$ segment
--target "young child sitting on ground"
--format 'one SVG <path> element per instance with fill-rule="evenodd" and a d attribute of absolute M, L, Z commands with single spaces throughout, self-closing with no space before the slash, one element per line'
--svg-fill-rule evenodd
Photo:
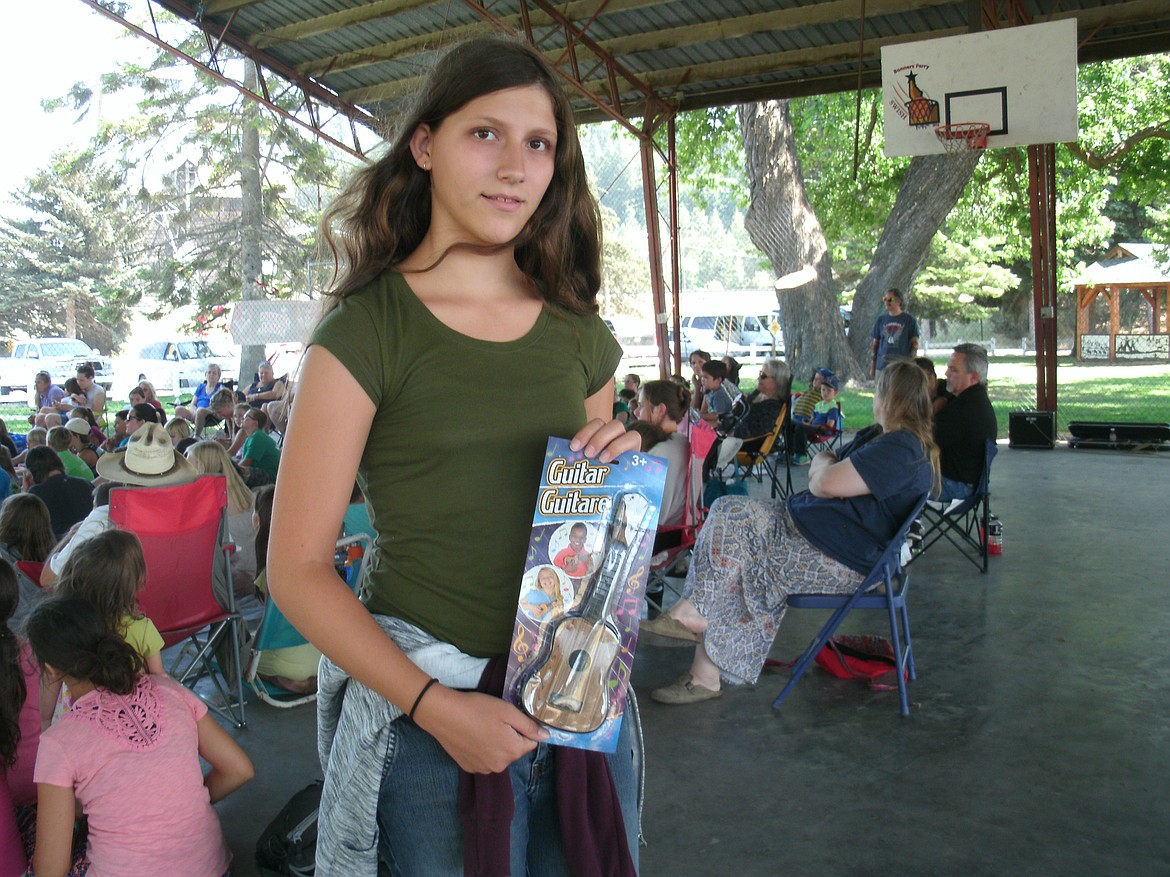
<path fill-rule="evenodd" d="M 71 864 L 70 850 L 78 808 L 87 820 L 90 873 L 183 874 L 193 877 L 218 877 L 227 873 L 231 857 L 213 804 L 248 781 L 254 773 L 249 758 L 208 713 L 203 702 L 169 677 L 144 674 L 140 656 L 120 637 L 111 632 L 98 609 L 77 596 L 55 596 L 36 607 L 25 623 L 28 639 L 45 679 L 65 683 L 74 702 L 72 708 L 41 736 L 34 776 L 38 789 L 38 817 L 34 872 L 39 875 L 65 875 Z M 212 766 L 204 777 L 199 757 Z"/>
<path fill-rule="evenodd" d="M 265 431 L 269 420 L 262 410 L 253 407 L 246 414 L 240 430 L 247 436 L 240 451 L 240 467 L 244 472 L 249 486 L 254 487 L 275 482 L 280 459 L 280 451 L 273 438 Z"/>
<path fill-rule="evenodd" d="M 66 560 L 56 587 L 56 594 L 80 597 L 97 608 L 110 631 L 125 640 L 140 657 L 148 674 L 165 674 L 161 653 L 163 640 L 153 622 L 138 609 L 137 596 L 146 583 L 146 564 L 140 541 L 136 535 L 126 531 L 111 529 L 97 534 L 78 545 Z"/>
<path fill-rule="evenodd" d="M 23 465 L 29 451 L 37 447 L 41 447 L 47 445 L 47 438 L 48 430 L 44 427 L 37 426 L 30 429 L 26 436 L 26 449 L 13 458 L 13 465 Z"/>

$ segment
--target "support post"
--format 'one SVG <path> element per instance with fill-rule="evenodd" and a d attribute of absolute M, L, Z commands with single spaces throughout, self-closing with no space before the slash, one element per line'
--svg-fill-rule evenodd
<path fill-rule="evenodd" d="M 1057 412 L 1057 371 L 1056 215 L 1055 146 L 1050 144 L 1028 146 L 1032 242 L 1032 265 L 1036 335 L 1037 405 L 1038 410 Z"/>
<path fill-rule="evenodd" d="M 666 313 L 662 252 L 654 161 L 655 151 L 652 133 L 642 133 L 639 143 L 649 255 L 650 280 L 655 322 L 655 334 L 659 357 L 660 378 L 665 379 L 669 377 L 666 324 L 658 317 Z"/>
<path fill-rule="evenodd" d="M 678 164 L 675 115 L 671 115 L 668 120 L 667 128 L 668 138 L 668 155 L 667 168 L 669 188 L 670 213 L 668 223 L 670 238 L 673 343 L 671 352 L 675 372 L 682 374 L 680 313 L 681 268 L 679 231 L 678 227 L 679 203 Z"/>

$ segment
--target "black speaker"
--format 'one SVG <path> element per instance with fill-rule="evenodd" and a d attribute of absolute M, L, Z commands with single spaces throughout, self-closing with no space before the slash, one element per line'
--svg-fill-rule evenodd
<path fill-rule="evenodd" d="M 1009 448 L 1053 449 L 1055 445 L 1055 412 L 1033 411 L 1009 411 Z"/>

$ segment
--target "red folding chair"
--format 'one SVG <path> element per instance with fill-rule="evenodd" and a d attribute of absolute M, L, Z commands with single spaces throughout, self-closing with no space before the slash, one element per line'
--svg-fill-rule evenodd
<path fill-rule="evenodd" d="M 686 435 L 690 446 L 689 464 L 686 474 L 686 494 L 688 498 L 682 524 L 658 526 L 647 584 L 647 602 L 659 612 L 664 610 L 664 599 L 668 591 L 681 596 L 668 580 L 668 576 L 684 557 L 688 556 L 697 539 L 697 534 L 705 518 L 706 510 L 702 504 L 703 491 L 702 474 L 704 462 L 717 437 L 713 429 L 705 422 L 687 420 L 680 427 L 680 431 Z"/>
<path fill-rule="evenodd" d="M 233 548 L 226 526 L 227 488 L 224 476 L 204 476 L 187 485 L 155 488 L 114 489 L 110 496 L 110 519 L 117 528 L 135 533 L 143 544 L 148 580 L 139 595 L 139 608 L 156 625 L 167 647 L 186 641 L 186 645 L 167 670 L 177 681 L 191 688 L 201 679 L 208 677 L 223 702 L 205 698 L 209 707 L 239 728 L 245 725 L 243 684 L 240 649 L 243 621 L 235 606 L 230 563 Z"/>
<path fill-rule="evenodd" d="M 22 561 L 15 562 L 16 568 L 30 579 L 34 583 L 39 586 L 41 585 L 41 576 L 44 566 L 44 562 Z"/>

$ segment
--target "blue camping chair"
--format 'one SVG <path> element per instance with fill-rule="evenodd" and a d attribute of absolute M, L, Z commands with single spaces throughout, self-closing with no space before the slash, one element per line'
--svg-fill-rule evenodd
<path fill-rule="evenodd" d="M 986 444 L 985 463 L 980 479 L 972 496 L 949 509 L 929 501 L 923 510 L 922 521 L 924 530 L 918 544 L 912 547 L 912 555 L 908 565 L 941 539 L 945 538 L 958 549 L 960 553 L 984 573 L 988 570 L 988 526 L 990 515 L 990 496 L 989 483 L 991 466 L 997 452 L 997 446 L 994 440 L 989 439 Z"/>
<path fill-rule="evenodd" d="M 791 677 L 772 705 L 778 710 L 789 693 L 821 650 L 837 631 L 846 616 L 854 609 L 883 609 L 887 611 L 896 665 L 897 681 L 902 715 L 910 714 L 906 679 L 916 679 L 906 601 L 910 576 L 902 569 L 901 548 L 911 524 L 918 518 L 927 499 L 924 495 L 890 542 L 861 585 L 851 594 L 824 594 L 810 593 L 790 594 L 787 599 L 788 608 L 830 609 L 834 610 L 811 643 L 792 667 Z"/>
<path fill-rule="evenodd" d="M 244 678 L 261 700 L 276 708 L 289 708 L 316 701 L 316 694 L 298 695 L 269 684 L 259 677 L 258 672 L 261 657 L 264 651 L 305 645 L 308 641 L 285 617 L 271 596 L 264 604 L 264 612 L 251 644 L 251 650 Z M 360 560 L 346 567 L 346 580 L 352 590 L 360 594 L 371 541 L 369 534 L 358 534 L 337 540 L 335 551 L 337 555 L 344 558 L 351 546 L 359 545 L 364 549 Z"/>

